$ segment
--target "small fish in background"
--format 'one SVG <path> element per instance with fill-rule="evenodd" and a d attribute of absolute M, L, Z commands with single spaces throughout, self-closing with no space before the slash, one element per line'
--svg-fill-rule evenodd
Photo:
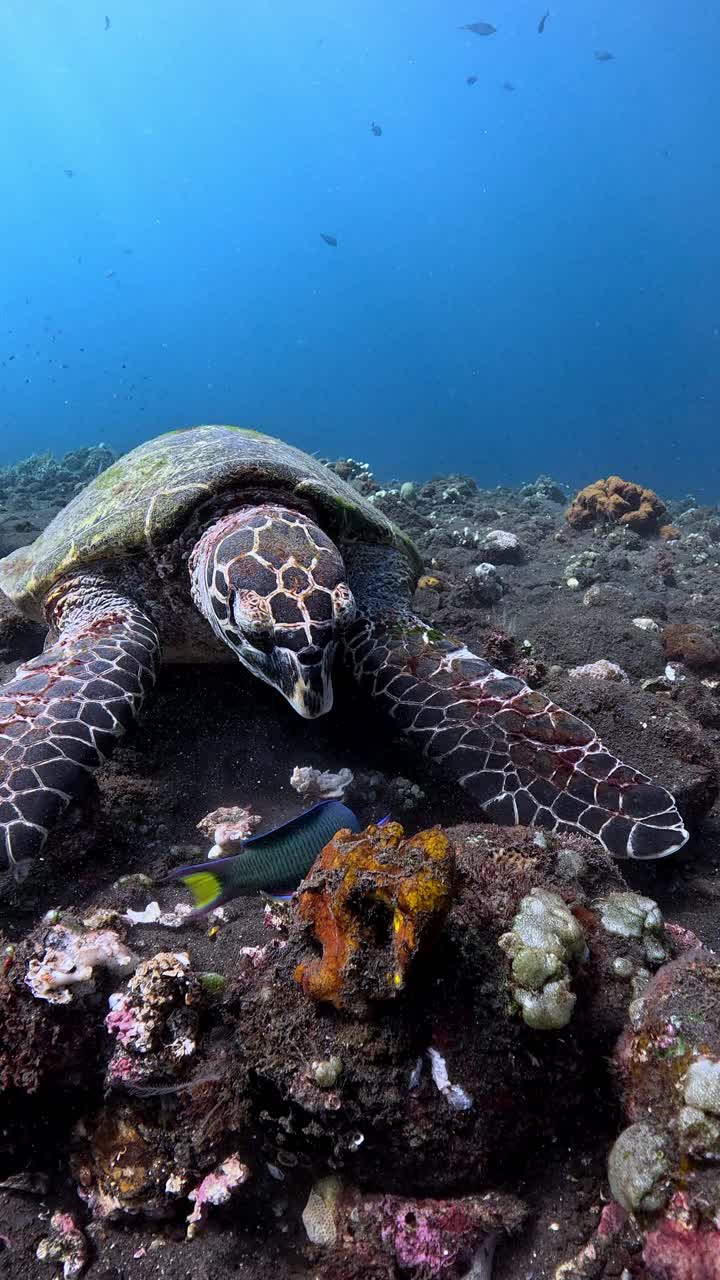
<path fill-rule="evenodd" d="M 327 244 L 332 247 L 338 247 L 338 241 L 336 237 L 330 234 L 324 233 L 320 233 L 321 239 Z"/>
<path fill-rule="evenodd" d="M 116 271 L 114 269 L 104 272 L 104 279 L 111 279 L 116 276 Z"/>
<path fill-rule="evenodd" d="M 614 59 L 614 55 L 608 50 L 596 50 L 594 53 L 594 58 L 600 62 L 606 62 Z"/>
<path fill-rule="evenodd" d="M 539 34 L 543 34 L 547 20 L 550 15 L 550 11 L 548 9 L 539 21 L 537 30 Z"/>
<path fill-rule="evenodd" d="M 497 32 L 497 28 L 491 24 L 486 22 L 476 22 L 462 25 L 459 29 L 468 31 L 479 36 L 490 36 Z"/>
<path fill-rule="evenodd" d="M 374 136 L 378 137 L 382 136 L 383 131 L 382 127 L 373 121 L 370 126 L 371 132 Z"/>
<path fill-rule="evenodd" d="M 515 85 L 508 81 L 505 81 L 502 86 L 503 89 L 508 92 L 515 92 Z"/>
<path fill-rule="evenodd" d="M 190 918 L 196 918 L 240 896 L 247 896 L 262 892 L 275 896 L 283 896 L 294 891 L 307 874 L 324 847 L 343 828 L 358 833 L 362 829 L 355 814 L 338 800 L 325 800 L 291 820 L 269 831 L 251 837 L 243 841 L 241 853 L 180 868 L 159 880 L 158 884 L 167 884 L 181 879 L 193 895 L 195 909 Z"/>
<path fill-rule="evenodd" d="M 475 85 L 478 81 L 478 76 L 474 74 L 467 77 L 465 82 L 467 86 L 471 86 Z"/>
<path fill-rule="evenodd" d="M 72 179 L 74 176 L 74 170 L 69 168 L 65 168 L 63 172 L 67 178 Z"/>
<path fill-rule="evenodd" d="M 110 17 L 107 15 L 105 15 L 104 22 L 104 30 L 107 31 L 110 29 L 111 23 Z"/>

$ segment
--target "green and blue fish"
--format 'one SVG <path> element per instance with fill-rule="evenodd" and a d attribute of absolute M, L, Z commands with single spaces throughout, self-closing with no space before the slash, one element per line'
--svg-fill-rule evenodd
<path fill-rule="evenodd" d="M 362 828 L 355 814 L 338 800 L 326 800 L 272 830 L 247 838 L 238 854 L 179 868 L 158 882 L 163 885 L 180 880 L 191 890 L 195 904 L 194 919 L 238 897 L 250 895 L 260 891 L 278 897 L 290 894 L 305 877 L 323 848 L 341 829 L 348 828 L 356 834 Z"/>

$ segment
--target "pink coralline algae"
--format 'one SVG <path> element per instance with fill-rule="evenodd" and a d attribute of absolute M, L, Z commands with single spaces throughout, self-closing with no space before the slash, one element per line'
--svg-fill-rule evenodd
<path fill-rule="evenodd" d="M 371 1275 L 381 1277 L 410 1274 L 420 1280 L 451 1280 L 468 1274 L 469 1265 L 476 1280 L 489 1280 L 495 1246 L 502 1233 L 516 1231 L 525 1218 L 525 1207 L 513 1196 L 492 1191 L 482 1196 L 462 1196 L 445 1199 L 417 1198 L 364 1193 L 333 1178 L 321 1180 L 312 1190 L 302 1218 L 309 1239 L 315 1248 L 313 1273 L 317 1280 L 363 1280 Z"/>
<path fill-rule="evenodd" d="M 720 1275 L 720 1230 L 713 1224 L 696 1225 L 688 1215 L 682 1203 L 684 1197 L 675 1196 L 668 1212 L 658 1226 L 647 1234 L 642 1254 L 647 1280 L 717 1280 Z"/>
<path fill-rule="evenodd" d="M 395 1197 L 387 1197 L 383 1205 L 385 1223 L 381 1231 L 382 1242 L 392 1248 L 397 1262 L 402 1268 L 413 1269 L 422 1268 L 434 1277 L 446 1270 L 463 1254 L 471 1256 L 476 1252 L 483 1238 L 487 1241 L 487 1225 L 482 1214 L 478 1216 L 476 1204 L 469 1197 L 465 1202 L 419 1201 L 405 1201 Z"/>
<path fill-rule="evenodd" d="M 136 1018 L 133 1012 L 123 1003 L 119 1003 L 106 1017 L 106 1027 L 109 1032 L 117 1037 L 119 1043 L 125 1046 L 130 1042 L 137 1029 Z"/>

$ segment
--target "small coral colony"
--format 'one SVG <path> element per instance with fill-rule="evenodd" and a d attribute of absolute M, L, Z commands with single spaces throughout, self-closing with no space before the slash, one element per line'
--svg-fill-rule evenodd
<path fill-rule="evenodd" d="M 532 688 L 544 675 L 525 653 L 507 675 L 418 615 L 438 608 L 444 588 L 442 557 L 408 551 L 397 524 L 429 540 L 443 523 L 422 514 L 445 501 L 436 484 L 423 509 L 417 485 L 380 490 L 365 467 L 350 460 L 327 467 L 329 496 L 290 473 L 304 462 L 276 455 L 274 500 L 238 522 L 225 484 L 223 504 L 182 517 L 193 530 L 184 554 L 199 557 L 215 521 L 235 521 L 211 546 L 189 609 L 210 618 L 216 635 L 252 670 L 252 645 L 286 644 L 295 678 L 312 683 L 326 635 L 276 630 L 308 625 L 303 608 L 331 620 L 331 597 L 343 583 L 345 616 L 332 639 L 371 698 L 467 792 L 457 821 L 433 826 L 429 784 L 360 769 L 296 766 L 290 779 L 296 816 L 280 826 L 240 781 L 198 827 L 213 846 L 122 877 L 7 938 L 0 992 L 1 1149 L 8 1195 L 54 1173 L 33 1155 L 43 1125 L 56 1137 L 54 1189 L 35 1256 L 72 1278 L 108 1259 L 131 1222 L 136 1260 L 151 1246 L 206 1250 L 215 1235 L 279 1216 L 302 1275 L 321 1280 L 486 1280 L 533 1227 L 532 1204 L 521 1187 L 528 1161 L 601 1091 L 617 1097 L 618 1127 L 588 1232 L 537 1280 L 707 1280 L 720 1274 L 720 958 L 686 927 L 665 919 L 653 897 L 630 888 L 614 855 L 656 857 L 681 847 L 687 833 L 652 759 L 617 760 L 588 727 Z M 41 545 L 24 549 L 23 571 L 45 581 L 46 609 L 75 666 L 52 674 L 65 687 L 47 693 L 48 662 L 59 661 L 55 645 L 11 674 L 3 707 L 2 819 L 50 827 L 39 802 L 22 803 L 58 742 L 81 744 L 61 757 L 94 767 L 69 722 L 102 732 L 113 697 L 140 702 L 138 664 L 153 667 L 148 600 L 138 600 L 128 572 L 114 572 L 112 600 L 94 612 L 82 557 L 58 607 L 59 576 L 48 560 L 52 523 Z M 560 538 L 639 539 L 660 549 L 689 536 L 653 491 L 612 476 L 583 488 L 569 504 Z M 523 562 L 523 537 L 499 526 L 451 531 L 445 543 L 480 554 L 457 596 L 491 609 L 502 596 L 505 567 Z M 662 637 L 668 668 L 645 696 L 663 698 L 670 683 L 706 666 L 713 639 L 700 625 L 673 622 Z M 593 592 L 592 555 L 583 544 L 574 554 L 562 587 Z M 617 664 L 599 661 L 574 669 L 586 683 L 628 680 Z M 524 497 L 533 513 L 564 499 L 545 478 Z M 14 750 L 30 720 L 34 749 L 19 780 Z M 307 544 L 327 565 L 307 601 Z M 267 528 L 275 519 L 291 542 L 272 564 Z M 60 860 L 72 837 L 61 823 L 44 856 Z M 681 786 L 674 788 L 684 820 L 698 822 L 701 806 L 686 806 Z M 233 590 L 241 592 L 245 614 L 227 621 Z M 411 580 L 386 599 L 383 574 Z M 297 684 L 280 689 L 294 706 L 305 695 Z M 122 460 L 92 483 L 115 484 Z M 67 1129 L 57 1118 L 57 1098 L 67 1098 Z M 419 831 L 416 810 L 432 819 Z M 11 889 L 21 904 L 28 884 Z"/>

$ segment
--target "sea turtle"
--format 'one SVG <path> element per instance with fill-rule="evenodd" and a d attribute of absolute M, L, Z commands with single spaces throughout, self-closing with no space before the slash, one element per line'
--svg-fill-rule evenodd
<path fill-rule="evenodd" d="M 332 705 L 331 667 L 338 643 L 357 680 L 400 728 L 469 792 L 493 821 L 575 829 L 596 837 L 616 856 L 659 857 L 678 849 L 688 837 L 671 794 L 606 751 L 590 727 L 416 617 L 410 602 L 422 563 L 409 539 L 370 502 L 312 456 L 255 430 L 211 425 L 167 433 L 136 448 L 99 475 L 62 510 L 34 543 L 0 560 L 0 585 L 25 615 L 48 622 L 49 634 L 44 653 L 23 665 L 0 691 L 0 845 L 16 879 L 26 874 L 61 811 L 140 713 L 162 661 L 216 661 L 233 654 L 253 673 L 273 686 L 305 717 L 321 715 Z"/>

